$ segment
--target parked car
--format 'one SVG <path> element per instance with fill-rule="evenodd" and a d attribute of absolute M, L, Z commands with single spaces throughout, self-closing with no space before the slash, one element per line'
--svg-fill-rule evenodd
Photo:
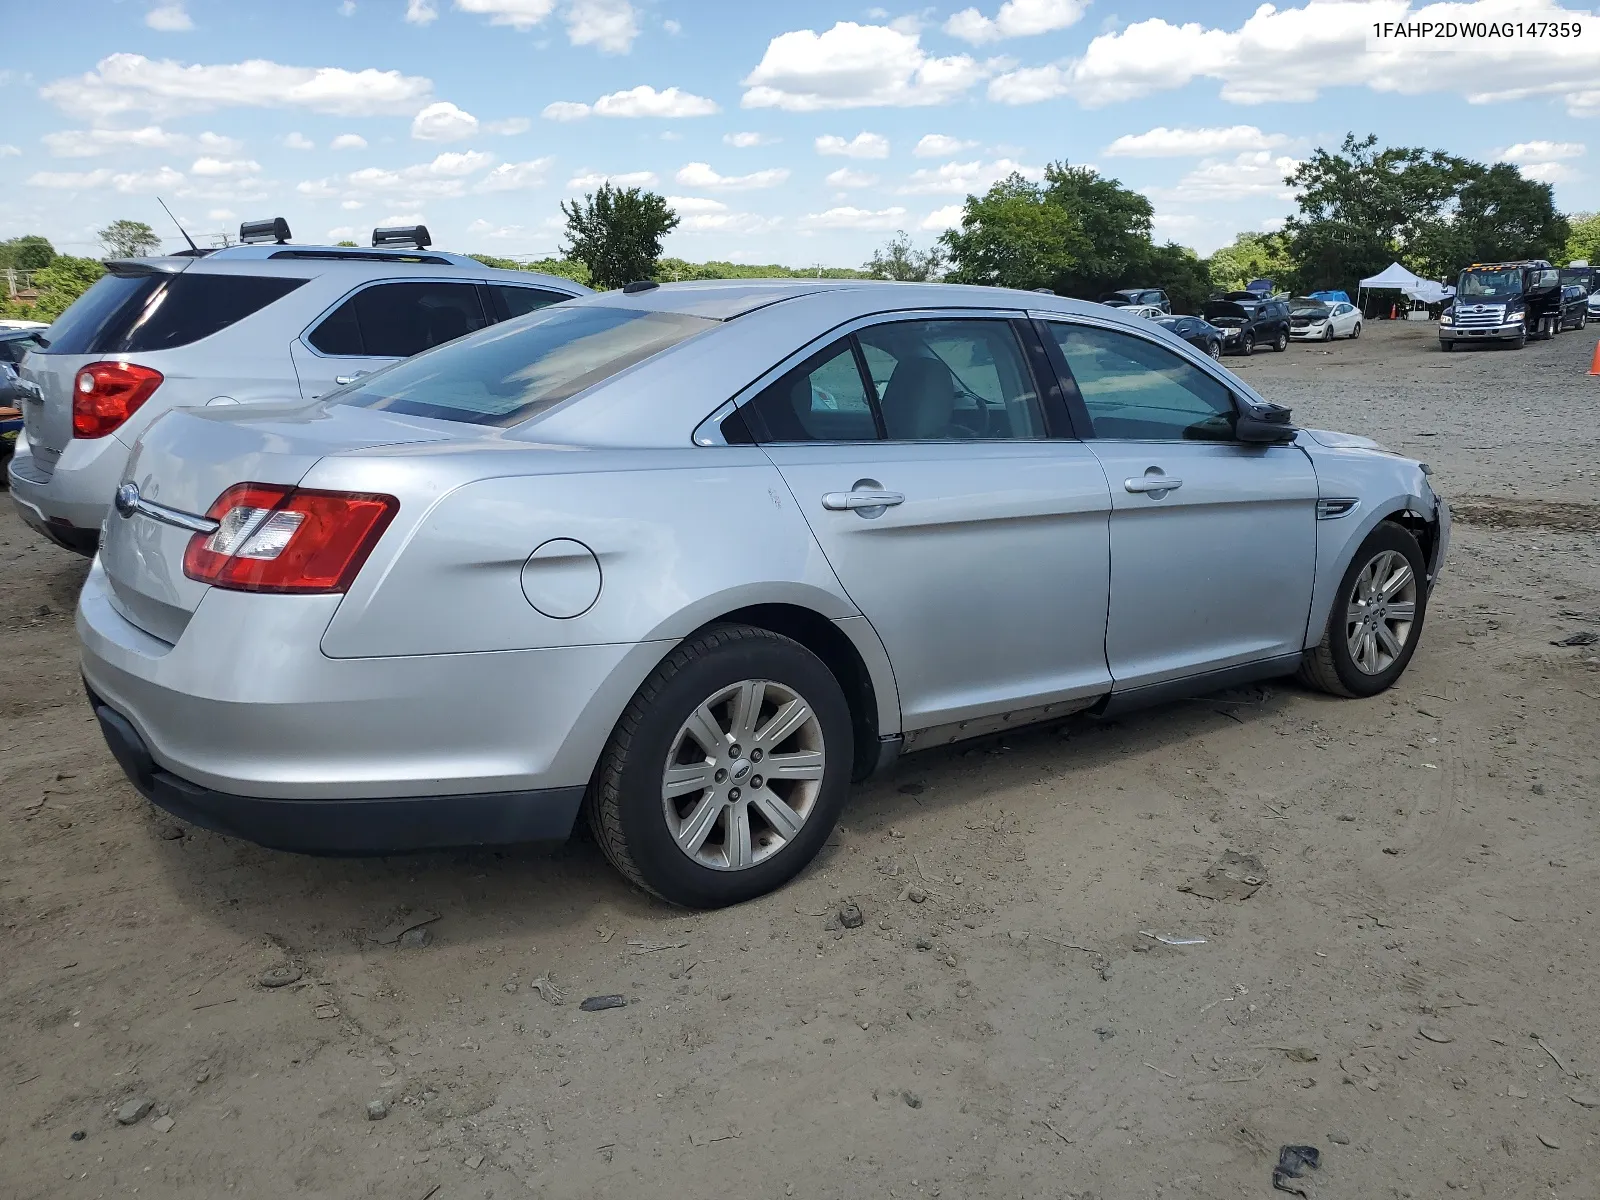
<path fill-rule="evenodd" d="M 1203 312 L 1204 318 L 1224 331 L 1224 352 L 1250 355 L 1258 345 L 1265 345 L 1280 353 L 1286 349 L 1290 339 L 1291 325 L 1287 300 L 1280 296 L 1263 297 L 1248 290 L 1225 293 L 1206 302 Z"/>
<path fill-rule="evenodd" d="M 1114 307 L 1127 306 L 1151 305 L 1158 308 L 1164 313 L 1171 313 L 1170 301 L 1164 290 L 1152 288 L 1127 288 L 1114 291 L 1101 297 L 1101 303 Z"/>
<path fill-rule="evenodd" d="M 1191 316 L 1169 316 L 1155 317 L 1156 322 L 1213 358 L 1220 358 L 1224 344 L 1224 331 L 1199 317 Z"/>
<path fill-rule="evenodd" d="M 372 853 L 565 837 L 583 812 L 610 861 L 632 881 L 675 903 L 710 907 L 777 888 L 817 854 L 846 803 L 848 786 L 910 751 L 1086 710 L 1105 713 L 1289 672 L 1339 696 L 1372 696 L 1394 684 L 1415 652 L 1451 525 L 1424 466 L 1356 437 L 1295 429 L 1287 412 L 1157 324 L 1065 298 L 979 287 L 821 280 L 741 280 L 639 287 L 581 298 L 427 351 L 311 404 L 171 410 L 140 438 L 77 605 L 83 672 L 103 732 L 126 773 L 150 800 L 184 819 L 283 849 Z"/>
<path fill-rule="evenodd" d="M 1154 305 L 1127 305 L 1120 308 L 1121 313 L 1130 317 L 1137 317 L 1145 319 L 1158 319 L 1167 315 L 1163 310 Z"/>
<path fill-rule="evenodd" d="M 1361 314 L 1353 305 L 1343 302 L 1329 302 L 1308 298 L 1299 298 L 1290 303 L 1290 337 L 1296 340 L 1330 341 L 1337 337 L 1359 338 L 1361 330 Z"/>
<path fill-rule="evenodd" d="M 1587 322 L 1590 296 L 1585 287 L 1578 283 L 1563 283 L 1562 290 L 1559 330 L 1582 330 Z"/>
<path fill-rule="evenodd" d="M 314 398 L 411 354 L 540 307 L 590 292 L 564 277 L 490 269 L 470 258 L 426 249 L 427 230 L 418 228 L 384 232 L 386 244 L 369 248 L 303 246 L 277 243 L 239 245 L 206 255 L 119 260 L 49 328 L 45 344 L 23 364 L 25 430 L 9 468 L 12 496 L 24 521 L 59 545 L 92 556 L 131 446 L 148 425 L 169 408 Z"/>

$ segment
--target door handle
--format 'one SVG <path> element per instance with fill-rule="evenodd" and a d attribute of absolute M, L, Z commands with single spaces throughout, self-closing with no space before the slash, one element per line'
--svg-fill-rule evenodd
<path fill-rule="evenodd" d="M 358 379 L 372 373 L 365 370 L 361 370 L 349 375 L 345 375 L 335 376 L 334 382 L 340 386 L 348 385 L 354 382 Z"/>
<path fill-rule="evenodd" d="M 880 508 L 902 504 L 905 498 L 902 493 L 886 491 L 827 492 L 822 498 L 823 509 L 834 511 L 843 511 Z"/>
<path fill-rule="evenodd" d="M 1182 486 L 1182 480 L 1161 475 L 1148 475 L 1143 477 L 1125 479 L 1124 485 L 1125 490 L 1130 493 L 1145 493 L 1162 492 L 1176 489 Z"/>

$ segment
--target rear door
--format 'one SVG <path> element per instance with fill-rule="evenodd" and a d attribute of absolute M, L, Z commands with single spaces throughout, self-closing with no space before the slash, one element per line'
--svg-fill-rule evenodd
<path fill-rule="evenodd" d="M 1040 316 L 1068 390 L 1068 403 L 1081 404 L 1094 435 L 1088 442 L 1108 475 L 1113 512 L 1110 527 L 1111 574 L 1106 656 L 1118 691 L 1301 652 L 1307 625 L 1314 568 L 1317 483 L 1310 459 L 1294 445 L 1249 445 L 1232 440 L 1235 400 L 1222 380 L 1152 338 L 1092 324 Z"/>
<path fill-rule="evenodd" d="M 494 321 L 475 282 L 465 280 L 410 280 L 379 281 L 362 286 L 317 320 L 290 347 L 303 398 L 316 398 L 392 363 L 482 328 Z"/>
<path fill-rule="evenodd" d="M 1102 694 L 1110 683 L 1104 654 L 1109 494 L 1100 464 L 1083 443 L 1064 435 L 1058 392 L 1040 387 L 1033 331 L 1007 314 L 899 316 L 873 320 L 820 349 L 767 384 L 742 409 L 787 483 L 844 588 L 874 627 L 892 660 L 906 731 Z"/>

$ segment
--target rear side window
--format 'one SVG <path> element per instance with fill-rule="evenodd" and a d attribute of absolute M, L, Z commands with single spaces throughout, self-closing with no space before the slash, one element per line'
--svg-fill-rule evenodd
<path fill-rule="evenodd" d="M 489 284 L 488 289 L 497 310 L 496 320 L 509 320 L 550 305 L 570 299 L 568 295 L 543 289 L 515 285 Z"/>
<path fill-rule="evenodd" d="M 208 337 L 250 316 L 303 285 L 307 280 L 283 277 L 186 272 L 177 275 L 157 274 L 131 276 L 105 275 L 64 312 L 50 331 L 47 354 L 104 354 L 149 352 L 184 346 Z"/>
<path fill-rule="evenodd" d="M 497 325 L 415 359 L 395 365 L 338 394 L 338 403 L 440 419 L 496 426 L 515 425 L 687 339 L 717 327 L 718 321 L 681 314 L 587 306 L 553 306 L 512 325 Z"/>
<path fill-rule="evenodd" d="M 410 282 L 380 284 L 361 290 L 338 307 L 306 339 L 317 351 L 330 356 L 392 357 L 405 358 L 484 328 L 488 323 L 476 285 L 468 283 Z"/>
<path fill-rule="evenodd" d="M 766 387 L 745 406 L 747 422 L 760 441 L 785 443 L 817 441 L 838 442 L 874 441 L 880 434 L 850 339 L 846 337 L 821 350 Z"/>

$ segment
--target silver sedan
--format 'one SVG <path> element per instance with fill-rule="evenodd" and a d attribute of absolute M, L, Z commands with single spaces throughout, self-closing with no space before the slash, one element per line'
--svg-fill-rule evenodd
<path fill-rule="evenodd" d="M 1087 710 L 1102 714 L 1281 674 L 1345 697 L 1384 691 L 1412 660 L 1449 537 L 1449 514 L 1422 465 L 1360 438 L 1293 427 L 1287 413 L 1159 325 L 1099 305 L 995 288 L 819 281 L 643 284 L 554 306 L 420 355 L 310 405 L 174 411 L 153 424 L 136 448 L 77 611 L 85 679 L 110 747 L 142 793 L 180 818 L 280 848 L 345 854 L 564 838 L 582 813 L 614 865 L 637 884 L 685 906 L 738 902 L 780 886 L 817 854 L 857 781 L 912 751 Z"/>

